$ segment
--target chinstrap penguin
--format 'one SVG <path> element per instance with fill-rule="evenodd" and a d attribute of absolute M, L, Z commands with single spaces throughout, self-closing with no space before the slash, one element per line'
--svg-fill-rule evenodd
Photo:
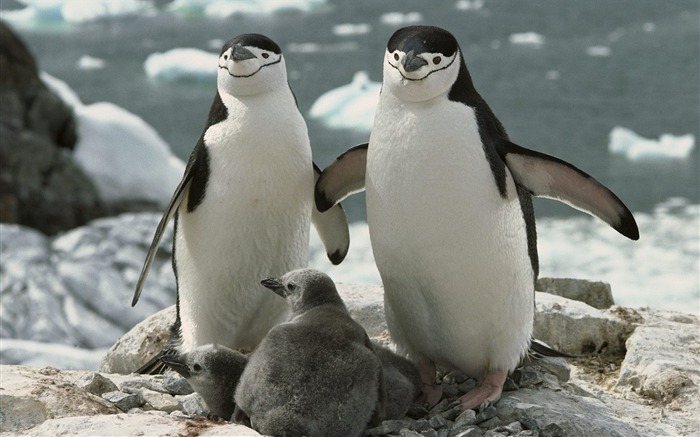
<path fill-rule="evenodd" d="M 339 264 L 347 253 L 349 238 L 346 217 L 341 207 L 321 214 L 313 205 L 313 186 L 321 171 L 313 164 L 307 129 L 288 83 L 284 56 L 276 43 L 260 34 L 242 34 L 224 44 L 218 62 L 217 91 L 202 135 L 193 150 L 183 176 L 157 229 L 135 290 L 132 306 L 137 302 L 166 225 L 174 217 L 173 267 L 177 284 L 177 310 L 170 349 L 188 352 L 201 345 L 216 343 L 234 349 L 253 349 L 272 327 L 288 317 L 287 304 L 270 293 L 264 293 L 259 278 L 304 267 L 308 264 L 309 230 L 311 221 L 315 224 L 332 263 Z M 153 365 L 159 362 L 156 357 L 139 370 L 149 372 L 162 370 Z"/>
<path fill-rule="evenodd" d="M 234 410 L 234 393 L 248 360 L 247 356 L 224 346 L 211 344 L 198 347 L 188 353 L 165 355 L 159 358 L 162 362 L 185 378 L 195 392 L 200 395 L 208 407 L 210 412 L 223 419 L 231 421 Z"/>
<path fill-rule="evenodd" d="M 315 437 L 332 436 L 345 437 L 360 436 L 368 425 L 376 426 L 384 419 L 385 397 L 381 363 L 364 329 L 352 319 L 337 291 L 334 282 L 326 275 L 313 269 L 302 269 L 287 273 L 281 279 L 265 279 L 262 284 L 274 292 L 270 294 L 288 304 L 292 313 L 292 319 L 273 328 L 250 356 L 235 395 L 236 408 L 233 421 L 248 424 L 262 434 L 276 436 L 300 436 Z"/>
<path fill-rule="evenodd" d="M 431 405 L 441 399 L 441 388 L 434 385 L 436 364 L 479 379 L 479 386 L 459 399 L 465 410 L 498 400 L 506 377 L 528 350 L 531 341 L 534 313 L 534 284 L 539 272 L 532 195 L 557 199 L 600 218 L 622 234 L 636 241 L 640 234 L 631 212 L 615 195 L 588 174 L 557 158 L 518 146 L 510 141 L 502 125 L 475 89 L 457 41 L 447 30 L 429 26 L 412 26 L 397 30 L 389 40 L 384 58 L 382 89 L 369 142 L 351 149 L 330 164 L 316 184 L 316 204 L 322 212 L 355 191 L 366 189 L 367 220 L 375 259 L 385 290 L 385 311 L 390 332 L 400 351 L 416 362 L 422 375 L 424 400 Z"/>

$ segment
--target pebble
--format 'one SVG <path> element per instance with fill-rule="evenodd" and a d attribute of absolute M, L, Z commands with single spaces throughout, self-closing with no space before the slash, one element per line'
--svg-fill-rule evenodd
<path fill-rule="evenodd" d="M 123 411 L 126 412 L 133 408 L 142 406 L 145 402 L 145 401 L 141 393 L 127 393 L 120 391 L 112 391 L 110 392 L 104 393 L 100 396 L 104 399 L 112 403 L 117 407 Z"/>

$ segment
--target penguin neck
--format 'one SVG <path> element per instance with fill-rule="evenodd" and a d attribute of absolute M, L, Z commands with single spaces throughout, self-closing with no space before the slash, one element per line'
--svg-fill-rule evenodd
<path fill-rule="evenodd" d="M 266 92 L 248 95 L 232 95 L 219 88 L 218 91 L 219 96 L 223 104 L 229 111 L 233 111 L 249 107 L 252 105 L 258 105 L 263 102 L 274 102 L 278 106 L 291 102 L 292 104 L 296 105 L 294 97 L 289 87 L 279 87 Z"/>
<path fill-rule="evenodd" d="M 476 90 L 469 72 L 463 59 L 462 58 L 459 72 L 457 78 L 448 93 L 448 100 L 453 101 L 460 102 L 473 108 L 478 106 L 484 102 L 483 98 L 479 94 Z"/>
<path fill-rule="evenodd" d="M 304 298 L 293 303 L 292 309 L 294 316 L 298 316 L 312 309 L 323 306 L 329 306 L 341 310 L 346 313 L 348 312 L 343 301 L 337 293 L 317 293 L 313 296 L 309 297 L 305 296 Z"/>

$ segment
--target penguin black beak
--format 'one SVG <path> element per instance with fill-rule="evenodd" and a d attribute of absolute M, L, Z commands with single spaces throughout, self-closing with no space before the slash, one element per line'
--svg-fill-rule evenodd
<path fill-rule="evenodd" d="M 261 281 L 261 284 L 283 298 L 286 298 L 284 284 L 279 280 L 275 278 L 268 278 Z"/>
<path fill-rule="evenodd" d="M 412 72 L 417 70 L 423 66 L 427 65 L 428 63 L 426 60 L 416 55 L 412 49 L 403 57 L 402 63 L 406 72 Z"/>
<path fill-rule="evenodd" d="M 160 357 L 160 361 L 178 373 L 185 378 L 191 377 L 191 373 L 188 366 L 184 361 L 182 357 L 178 355 L 164 355 Z"/>
<path fill-rule="evenodd" d="M 243 61 L 249 59 L 256 58 L 256 56 L 250 51 L 244 47 L 240 45 L 234 45 L 232 48 L 232 59 L 236 62 Z"/>

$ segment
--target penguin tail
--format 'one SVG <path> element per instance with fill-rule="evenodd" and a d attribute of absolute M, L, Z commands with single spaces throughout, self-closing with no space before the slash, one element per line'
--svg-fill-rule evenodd
<path fill-rule="evenodd" d="M 177 350 L 172 348 L 165 348 L 158 353 L 152 357 L 144 364 L 140 368 L 135 371 L 135 373 L 142 374 L 148 374 L 153 375 L 162 374 L 170 368 L 162 362 L 161 358 L 165 356 L 171 356 L 177 354 Z"/>
<path fill-rule="evenodd" d="M 580 355 L 574 355 L 559 351 L 550 347 L 545 343 L 539 340 L 533 338 L 530 344 L 530 348 L 528 354 L 531 358 L 538 359 L 546 357 L 580 358 Z"/>

